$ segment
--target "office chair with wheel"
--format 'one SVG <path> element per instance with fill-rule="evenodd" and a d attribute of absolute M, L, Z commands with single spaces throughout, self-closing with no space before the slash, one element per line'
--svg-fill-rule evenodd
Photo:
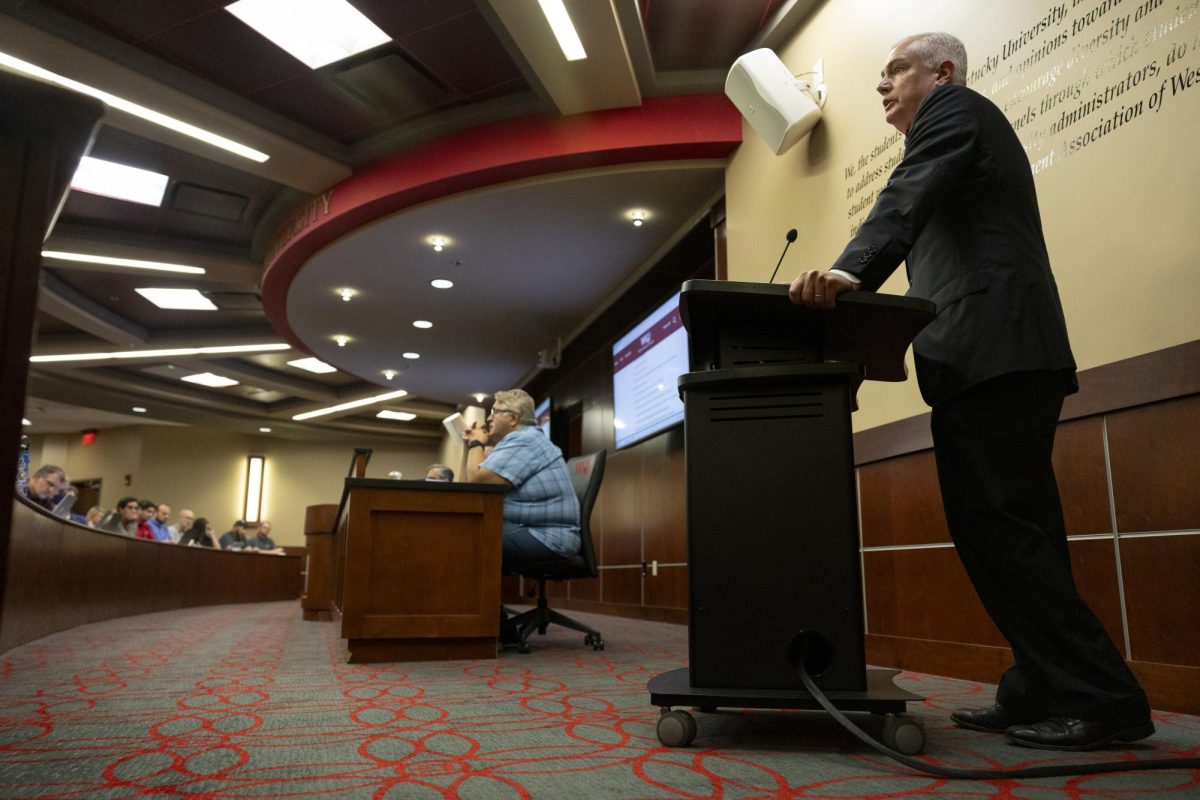
<path fill-rule="evenodd" d="M 566 465 L 580 505 L 580 552 L 571 558 L 525 564 L 515 571 L 523 577 L 537 582 L 537 604 L 535 608 L 509 618 L 503 622 L 503 628 L 508 634 L 509 642 L 515 644 L 519 652 L 528 653 L 532 648 L 527 639 L 533 631 L 544 634 L 551 623 L 585 633 L 584 643 L 596 650 L 604 649 L 602 634 L 592 628 L 549 608 L 546 593 L 546 581 L 559 581 L 598 576 L 598 570 L 590 527 L 590 517 L 599 490 L 605 467 L 606 451 L 601 450 L 591 454 L 570 459 Z"/>

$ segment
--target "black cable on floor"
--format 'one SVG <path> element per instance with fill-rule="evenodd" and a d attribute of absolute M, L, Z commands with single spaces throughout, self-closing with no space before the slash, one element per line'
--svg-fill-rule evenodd
<path fill-rule="evenodd" d="M 941 777 L 975 780 L 1003 778 L 1024 778 L 1057 777 L 1090 774 L 1163 769 L 1200 768 L 1200 758 L 1186 758 L 1086 763 L 1011 769 L 993 769 L 985 770 L 946 768 L 931 765 L 909 757 L 887 747 L 867 734 L 833 705 L 817 686 L 804 667 L 803 657 L 798 662 L 798 670 L 805 688 L 816 701 L 847 730 L 857 738 L 877 751 L 912 769 Z"/>

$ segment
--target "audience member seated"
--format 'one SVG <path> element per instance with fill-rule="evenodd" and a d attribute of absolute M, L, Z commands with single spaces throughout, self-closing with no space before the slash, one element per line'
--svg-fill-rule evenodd
<path fill-rule="evenodd" d="M 454 472 L 450 467 L 440 464 L 433 464 L 428 469 L 424 480 L 432 482 L 453 482 L 454 478 Z"/>
<path fill-rule="evenodd" d="M 246 549 L 249 544 L 248 538 L 244 535 L 244 531 L 246 524 L 243 520 L 238 520 L 233 523 L 232 529 L 223 534 L 220 538 L 219 543 L 220 548 L 224 550 L 241 550 Z"/>
<path fill-rule="evenodd" d="M 105 509 L 99 506 L 94 506 L 88 510 L 85 516 L 85 524 L 91 528 L 98 528 L 101 522 L 107 513 Z"/>
<path fill-rule="evenodd" d="M 54 511 L 56 504 L 57 498 L 69 489 L 70 485 L 64 470 L 57 466 L 48 464 L 42 466 L 30 476 L 23 492 L 24 496 L 48 511 Z"/>
<path fill-rule="evenodd" d="M 157 510 L 157 504 L 147 499 L 143 499 L 139 502 L 138 517 L 138 522 L 135 535 L 137 538 L 156 542 L 157 538 L 150 522 Z"/>
<path fill-rule="evenodd" d="M 109 516 L 107 522 L 101 523 L 101 529 L 133 537 L 137 536 L 140 512 L 138 499 L 134 497 L 124 497 L 118 503 L 114 512 Z"/>
<path fill-rule="evenodd" d="M 195 521 L 195 516 L 193 511 L 185 508 L 179 512 L 177 523 L 168 527 L 174 541 L 179 542 L 184 534 L 191 528 Z"/>
<path fill-rule="evenodd" d="M 580 550 L 579 505 L 560 449 L 551 443 L 535 424 L 533 398 L 521 389 L 497 392 L 485 427 L 476 422 L 462 434 L 465 444 L 463 473 L 467 482 L 505 486 L 503 518 L 503 569 L 510 571 L 523 564 L 571 557 Z M 485 456 L 484 451 L 489 444 L 495 448 Z"/>
<path fill-rule="evenodd" d="M 156 541 L 168 543 L 174 543 L 175 539 L 172 535 L 169 527 L 167 523 L 171 510 L 168 505 L 159 503 L 153 515 L 148 521 Z"/>
<path fill-rule="evenodd" d="M 271 537 L 272 524 L 268 520 L 263 520 L 258 527 L 255 536 L 248 541 L 248 548 L 256 550 L 260 552 L 266 552 L 284 554 L 283 549 L 279 547 Z"/>
<path fill-rule="evenodd" d="M 217 546 L 213 536 L 213 529 L 206 518 L 195 518 L 186 531 L 182 534 L 178 544 L 185 546 L 197 546 L 213 548 Z"/>

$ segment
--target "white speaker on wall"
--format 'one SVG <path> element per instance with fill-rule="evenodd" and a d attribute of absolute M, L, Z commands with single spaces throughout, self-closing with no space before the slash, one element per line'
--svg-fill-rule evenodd
<path fill-rule="evenodd" d="M 782 154 L 810 131 L 821 118 L 821 109 L 811 95 L 807 82 L 793 76 L 776 54 L 768 48 L 762 48 L 742 55 L 734 62 L 726 79 L 725 92 L 751 126 L 777 155 Z"/>

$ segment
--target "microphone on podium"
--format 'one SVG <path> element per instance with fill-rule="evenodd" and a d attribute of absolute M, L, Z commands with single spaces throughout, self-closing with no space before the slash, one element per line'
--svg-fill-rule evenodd
<path fill-rule="evenodd" d="M 773 283 L 783 259 L 786 254 L 788 248 L 797 238 L 797 229 L 793 228 L 786 233 L 786 242 L 776 267 L 768 283 Z"/>

